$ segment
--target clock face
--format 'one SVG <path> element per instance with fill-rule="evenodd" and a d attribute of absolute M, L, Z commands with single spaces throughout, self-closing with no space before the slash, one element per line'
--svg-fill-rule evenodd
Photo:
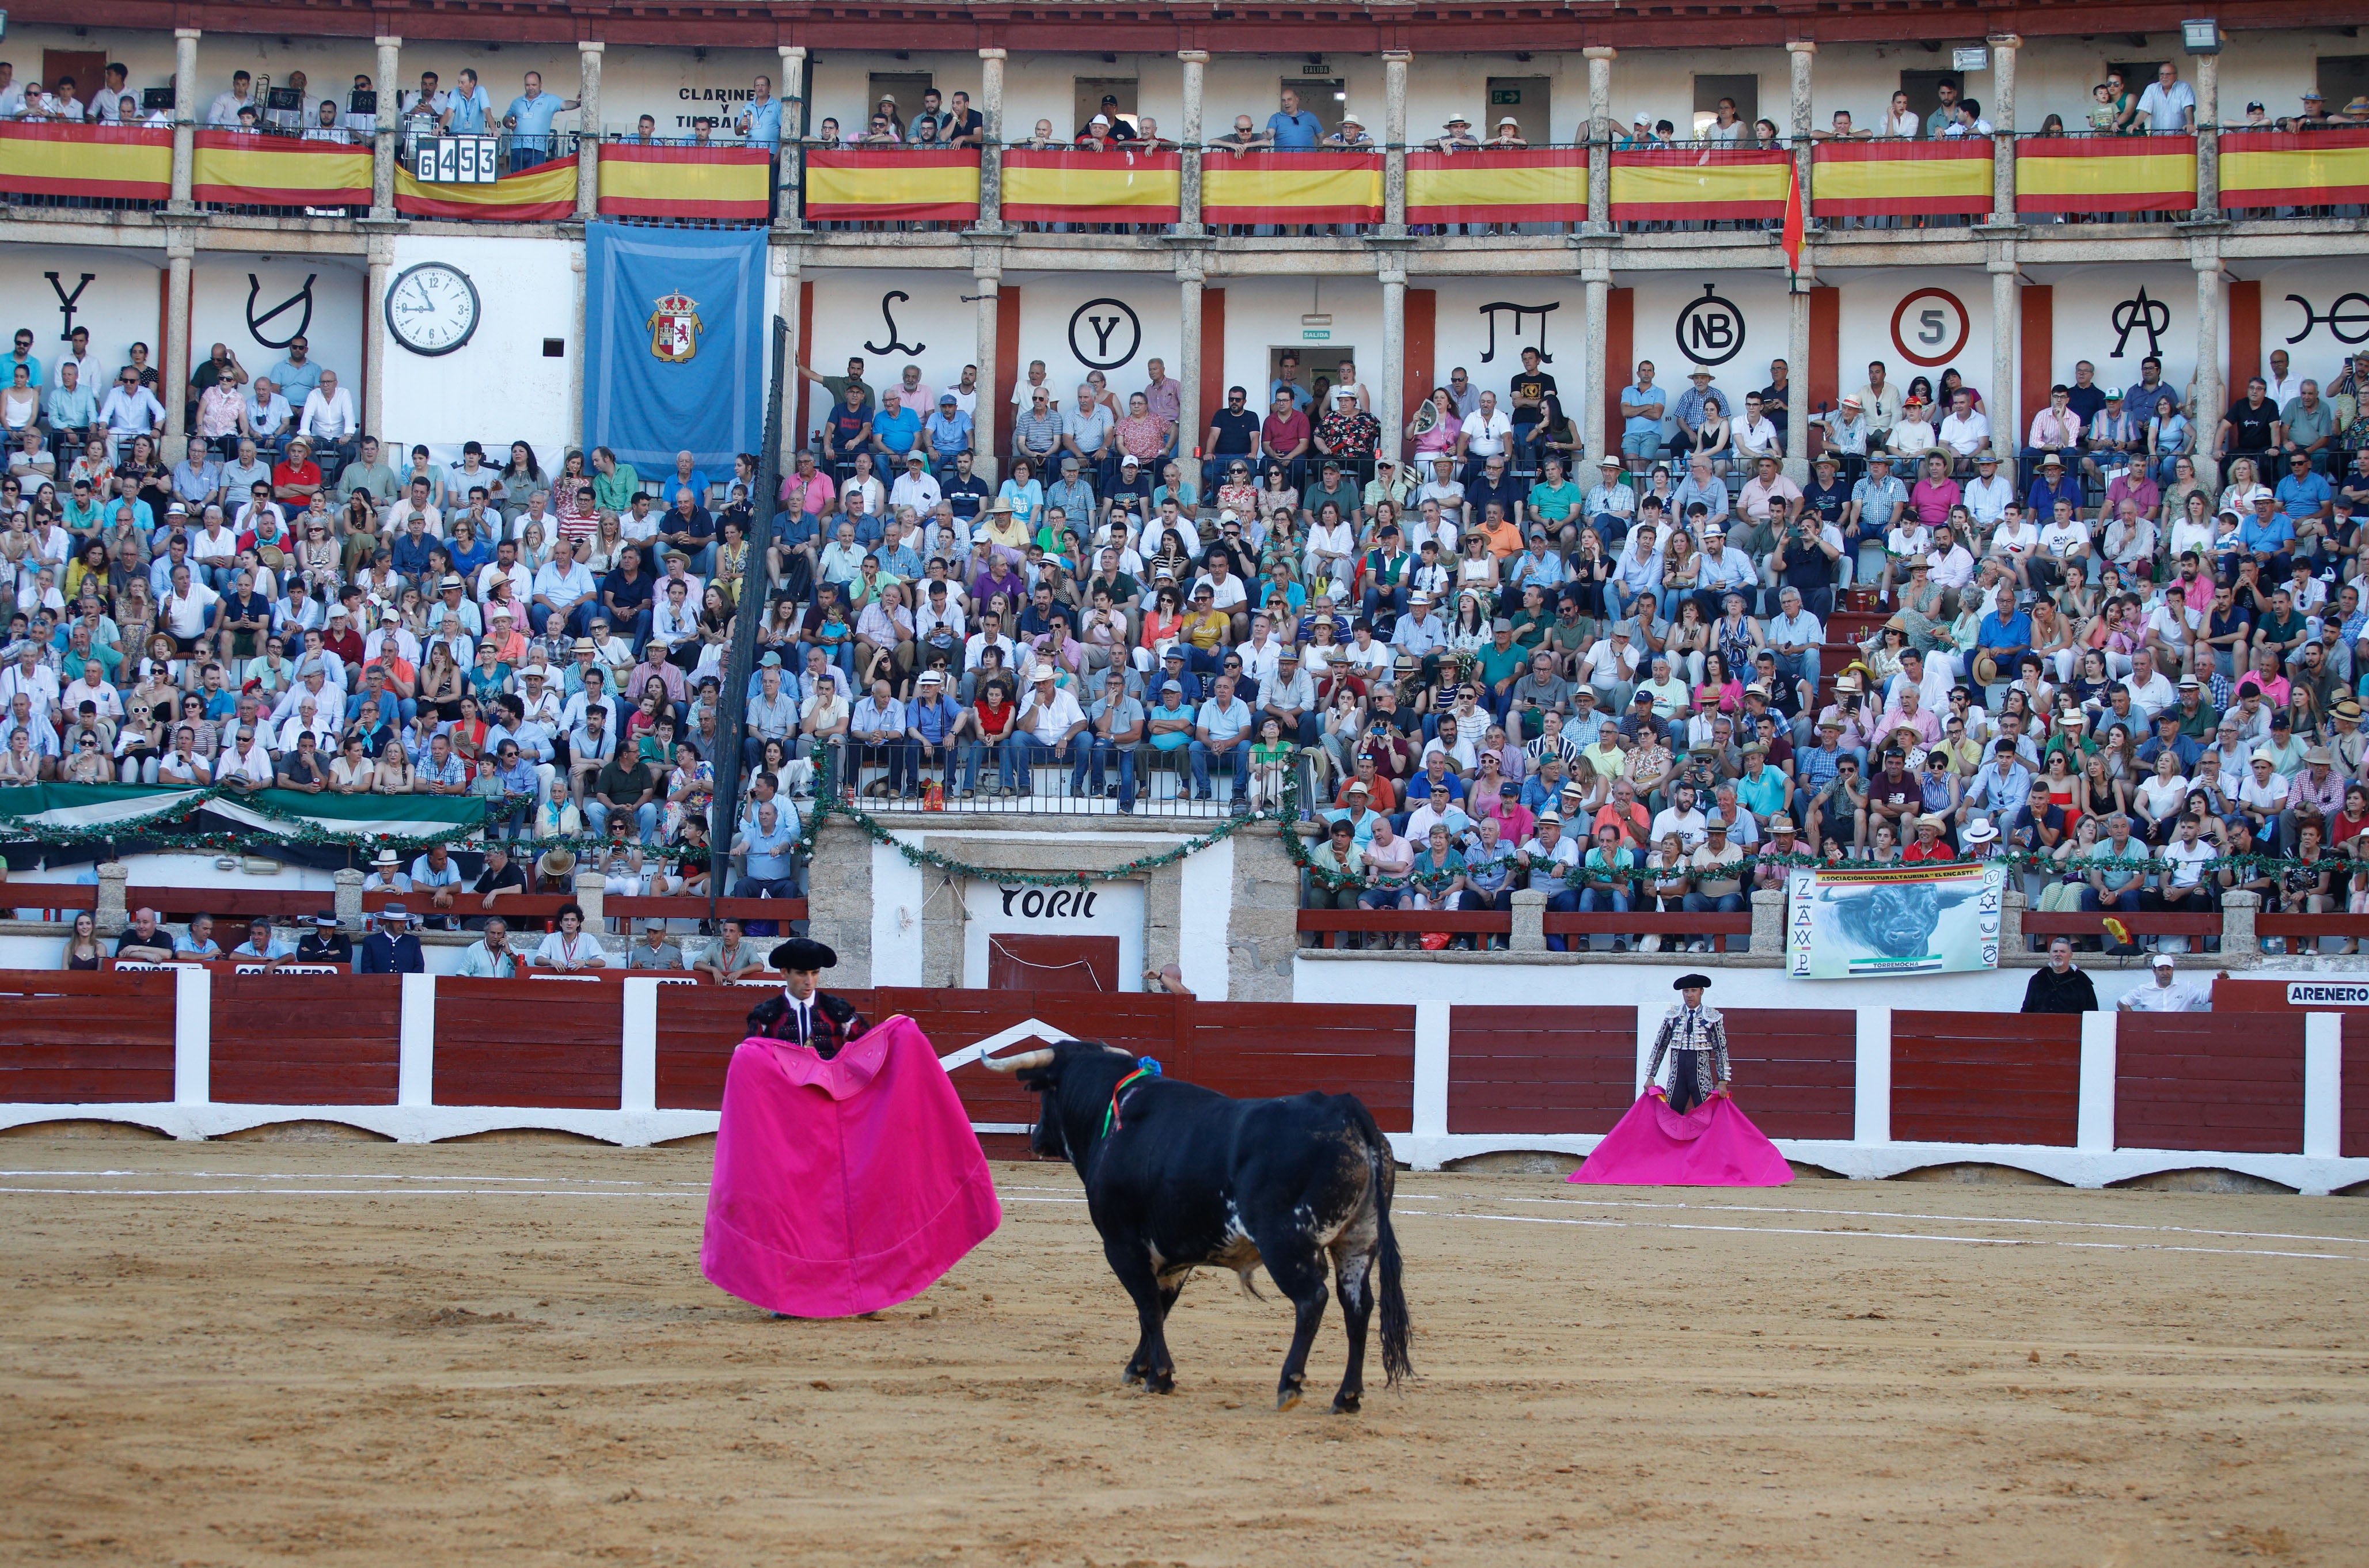
<path fill-rule="evenodd" d="M 465 344 L 474 334 L 480 317 L 480 298 L 467 275 L 449 265 L 432 262 L 415 265 L 399 275 L 388 292 L 384 307 L 388 327 L 397 342 L 417 354 L 432 357 L 450 353 Z"/>

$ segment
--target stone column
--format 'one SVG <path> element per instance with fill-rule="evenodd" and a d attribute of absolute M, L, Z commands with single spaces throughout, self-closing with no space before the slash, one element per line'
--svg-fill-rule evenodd
<path fill-rule="evenodd" d="M 605 44 L 596 41 L 579 41 L 580 75 L 578 117 L 577 220 L 589 223 L 597 216 L 599 189 L 599 153 L 601 121 L 600 100 Z"/>
<path fill-rule="evenodd" d="M 1749 895 L 1752 927 L 1749 937 L 1751 950 L 1755 956 L 1782 956 L 1784 951 L 1787 894 L 1780 888 L 1757 888 Z"/>
<path fill-rule="evenodd" d="M 162 380 L 167 416 L 166 437 L 168 443 L 180 441 L 186 436 L 187 394 L 191 371 L 190 351 L 190 306 L 195 234 L 189 225 L 177 224 L 167 228 L 167 277 Z"/>
<path fill-rule="evenodd" d="M 2191 262 L 2196 275 L 2198 331 L 2192 418 L 2200 431 L 2196 450 L 2211 457 L 2219 417 L 2227 401 L 2224 385 L 2224 350 L 2221 341 L 2224 289 L 2218 239 L 2213 235 L 2202 235 L 2191 240 Z M 2213 462 L 2216 476 L 2206 483 L 2217 483 L 2219 464 Z M 2200 465 L 2199 478 L 2205 477 Z"/>
<path fill-rule="evenodd" d="M 394 221 L 397 216 L 395 200 L 401 36 L 379 36 L 375 38 L 379 104 L 372 143 L 372 199 L 370 217 L 377 221 Z M 372 305 L 383 295 L 373 290 Z"/>
<path fill-rule="evenodd" d="M 2232 891 L 2222 896 L 2223 924 L 2220 963 L 2226 968 L 2260 967 L 2262 960 L 2261 944 L 2256 928 L 2261 896 L 2252 891 Z"/>
<path fill-rule="evenodd" d="M 974 360 L 979 368 L 979 389 L 975 416 L 975 453 L 987 461 L 974 464 L 980 473 L 1000 472 L 1000 453 L 995 452 L 998 408 L 997 367 L 999 355 L 1001 247 L 982 246 L 975 252 L 973 263 L 977 305 Z"/>
<path fill-rule="evenodd" d="M 1004 79 L 1007 51 L 1001 48 L 980 48 L 978 53 L 982 63 L 981 108 L 985 137 L 980 162 L 978 229 L 999 233 L 1002 227 L 1001 178 L 1004 132 Z M 989 372 L 982 362 L 982 376 Z"/>
<path fill-rule="evenodd" d="M 2215 221 L 2222 217 L 2219 172 L 2217 54 L 2194 57 L 2198 132 L 2196 152 L 2197 196 L 2193 218 L 2198 222 Z"/>
<path fill-rule="evenodd" d="M 369 349 L 365 357 L 369 372 L 363 379 L 360 400 L 363 429 L 379 437 L 383 450 L 387 443 L 384 424 L 384 389 L 387 356 L 395 349 L 385 326 L 384 303 L 392 280 L 393 246 L 390 232 L 383 230 L 371 234 L 367 241 L 367 291 L 364 303 L 362 329 Z"/>
<path fill-rule="evenodd" d="M 97 935 L 108 937 L 119 935 L 129 926 L 129 911 L 126 901 L 129 875 L 129 867 L 118 859 L 100 864 L 97 871 L 98 891 L 93 917 Z"/>
<path fill-rule="evenodd" d="M 1583 400 L 1583 438 L 1591 464 L 1618 450 L 1609 432 L 1609 384 L 1608 314 L 1611 275 L 1600 251 L 1583 260 L 1586 342 Z"/>
<path fill-rule="evenodd" d="M 2015 97 L 2020 35 L 1994 34 L 1986 40 L 1992 52 L 1992 100 L 1987 106 L 1987 117 L 1994 127 L 1994 206 L 1991 223 L 2001 226 L 2018 223 L 2016 201 L 2016 120 Z"/>
<path fill-rule="evenodd" d="M 1211 57 L 1207 51 L 1182 51 L 1177 54 L 1182 65 L 1182 114 L 1178 140 L 1181 167 L 1179 220 L 1174 232 L 1181 235 L 1198 235 L 1204 232 L 1202 186 L 1206 68 Z"/>
<path fill-rule="evenodd" d="M 2020 888 L 2010 886 L 2003 891 L 1999 951 L 2002 956 L 2024 954 L 2028 948 L 2022 932 L 2022 918 L 2028 907 L 2028 898 Z"/>
<path fill-rule="evenodd" d="M 1406 115 L 1410 52 L 1386 51 L 1383 56 L 1385 71 L 1384 127 L 1384 236 L 1398 237 L 1406 234 Z"/>
<path fill-rule="evenodd" d="M 175 98 L 168 212 L 185 212 L 192 210 L 194 131 L 200 111 L 197 81 L 197 45 L 202 30 L 184 28 L 175 29 Z"/>
<path fill-rule="evenodd" d="M 796 406 L 797 366 L 805 358 L 805 347 L 800 331 L 803 245 L 792 244 L 771 247 L 772 269 L 778 282 L 777 311 L 788 327 L 785 345 L 786 361 L 776 369 L 785 384 L 784 412 L 777 459 L 780 473 L 785 476 L 793 471 L 797 452 L 803 448 L 805 432 L 797 427 Z"/>
<path fill-rule="evenodd" d="M 2002 452 L 2005 461 L 2014 462 L 2019 434 L 2023 429 L 2016 372 L 2020 317 L 2020 264 L 2013 240 L 1996 243 L 1989 263 L 1993 317 L 1991 418 L 1993 428 L 1993 444 Z"/>
<path fill-rule="evenodd" d="M 1202 367 L 1202 297 L 1206 279 L 1202 257 L 1196 253 L 1179 254 L 1176 276 L 1179 287 L 1180 320 L 1179 362 L 1179 423 L 1178 457 L 1188 479 L 1199 489 L 1198 465 L 1192 457 L 1207 429 L 1201 402 Z"/>
<path fill-rule="evenodd" d="M 1381 427 L 1381 453 L 1395 458 L 1401 454 L 1407 417 L 1403 406 L 1406 375 L 1405 303 L 1407 279 L 1402 254 L 1386 254 L 1381 258 L 1379 276 L 1382 291 L 1382 366 L 1380 384 L 1375 390 L 1376 412 Z"/>
<path fill-rule="evenodd" d="M 1613 123 L 1609 98 L 1611 67 L 1619 50 L 1607 46 L 1593 46 L 1582 51 L 1587 63 L 1589 87 L 1589 117 L 1587 128 L 1587 233 L 1609 233 L 1609 157 Z"/>
<path fill-rule="evenodd" d="M 1814 144 L 1810 134 L 1814 125 L 1813 76 L 1817 43 L 1799 39 L 1786 43 L 1791 71 L 1790 111 L 1791 138 L 1796 170 L 1805 206 L 1805 224 L 1812 187 Z M 1800 452 L 1801 432 L 1788 436 L 1793 452 Z"/>
<path fill-rule="evenodd" d="M 1521 953 L 1542 953 L 1546 951 L 1542 922 L 1548 895 L 1543 892 L 1522 888 L 1510 894 L 1511 928 L 1508 944 L 1508 951 Z"/>
<path fill-rule="evenodd" d="M 599 941 L 604 939 L 603 903 L 605 892 L 605 877 L 601 872 L 579 866 L 574 876 L 574 896 L 582 911 L 584 932 Z M 603 946 L 610 945 L 603 940 Z"/>
<path fill-rule="evenodd" d="M 803 45 L 778 45 L 780 70 L 779 96 L 785 101 L 778 166 L 779 185 L 774 193 L 773 218 L 776 223 L 793 228 L 803 227 L 802 191 L 807 107 L 804 95 L 807 50 Z"/>

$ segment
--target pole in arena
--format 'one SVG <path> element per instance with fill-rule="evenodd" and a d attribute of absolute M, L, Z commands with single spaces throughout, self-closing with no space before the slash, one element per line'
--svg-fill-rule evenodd
<path fill-rule="evenodd" d="M 772 367 L 760 452 L 738 619 L 719 696 L 715 787 L 709 833 L 709 923 L 715 928 L 718 891 L 730 868 L 729 853 L 739 801 L 746 697 L 760 626 L 769 610 L 772 578 L 767 558 L 773 537 L 773 518 L 780 481 L 779 460 L 786 388 L 791 372 L 787 322 L 779 315 L 772 317 L 770 363 Z M 761 582 L 762 590 L 751 593 L 752 578 Z"/>

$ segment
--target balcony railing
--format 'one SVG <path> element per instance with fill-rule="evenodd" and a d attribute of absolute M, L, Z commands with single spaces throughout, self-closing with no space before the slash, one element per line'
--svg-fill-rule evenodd
<path fill-rule="evenodd" d="M 2201 149 L 2196 136 L 2066 134 L 2052 131 L 2004 140 L 1820 142 L 1804 194 L 1812 219 L 1830 227 L 1964 226 L 1992 215 L 1997 158 L 2014 158 L 2017 218 L 2027 223 L 2174 221 L 2192 213 Z M 1405 151 L 1407 230 L 1416 235 L 1570 233 L 1586 222 L 1590 145 Z M 1378 150 L 1232 153 L 1210 147 L 1201 154 L 1201 223 L 1219 236 L 1352 235 L 1375 232 L 1385 220 L 1385 155 Z M 1150 235 L 1173 231 L 1184 215 L 1184 154 L 1116 145 L 1105 149 L 1009 147 L 1001 153 L 1001 219 L 1019 231 Z M 1608 222 L 1625 232 L 1766 229 L 1782 221 L 1794 155 L 1781 147 L 1609 146 Z M 802 217 L 818 228 L 873 231 L 969 228 L 981 214 L 981 154 L 976 148 L 804 148 Z M 171 198 L 173 129 L 16 121 L 0 123 L 0 199 L 17 205 L 154 211 Z M 357 215 L 370 205 L 372 151 L 367 138 L 321 139 L 198 128 L 193 135 L 191 201 L 208 210 L 281 215 Z M 615 218 L 706 223 L 768 222 L 786 160 L 760 146 L 616 137 L 601 143 L 597 211 Z M 2342 217 L 2369 210 L 2369 126 L 2301 132 L 2231 131 L 2218 134 L 2221 208 L 2238 217 Z M 394 177 L 395 211 L 409 217 L 512 223 L 557 221 L 577 215 L 578 138 L 560 132 L 541 139 L 495 138 L 499 178 L 476 184 L 420 178 L 407 141 Z"/>

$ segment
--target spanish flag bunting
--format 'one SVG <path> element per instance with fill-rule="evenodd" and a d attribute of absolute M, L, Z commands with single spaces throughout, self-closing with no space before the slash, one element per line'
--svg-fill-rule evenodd
<path fill-rule="evenodd" d="M 1994 202 L 1993 143 L 1986 138 L 1922 142 L 1883 141 L 1820 143 L 1814 151 L 1810 212 L 1817 217 L 1977 215 L 1991 212 Z"/>
<path fill-rule="evenodd" d="M 62 195 L 158 201 L 167 199 L 171 189 L 172 138 L 171 130 L 19 121 L 0 123 L 0 192 L 31 195 Z"/>
<path fill-rule="evenodd" d="M 369 146 L 329 141 L 313 141 L 227 131 L 200 131 L 194 133 L 191 200 L 200 203 L 229 205 L 336 206 L 366 205 L 372 200 L 372 155 Z"/>
<path fill-rule="evenodd" d="M 1610 158 L 1610 208 L 1613 222 L 1662 221 L 1764 220 L 1782 218 L 1786 206 L 1791 155 L 1779 149 L 1686 148 L 1614 152 Z"/>
<path fill-rule="evenodd" d="M 2224 132 L 2219 140 L 2222 198 L 2225 208 L 2350 204 L 2369 201 L 2369 128 L 2351 127 L 2296 132 Z"/>
<path fill-rule="evenodd" d="M 762 147 L 674 145 L 624 142 L 603 144 L 598 153 L 598 211 L 604 215 L 762 222 L 771 218 L 772 158 Z"/>
<path fill-rule="evenodd" d="M 417 217 L 517 222 L 555 222 L 575 215 L 578 161 L 572 155 L 503 177 L 491 184 L 422 184 L 403 167 L 395 170 L 395 204 L 399 212 Z"/>
<path fill-rule="evenodd" d="M 1414 225 L 1473 223 L 1564 223 L 1586 219 L 1587 157 L 1585 148 L 1537 148 L 1533 149 L 1482 149 L 1455 152 L 1417 151 L 1407 154 L 1407 221 Z"/>
<path fill-rule="evenodd" d="M 2016 177 L 2018 212 L 2109 212 L 2184 211 L 2194 207 L 2197 181 L 2195 138 L 2188 135 L 2030 138 L 2019 144 Z"/>
<path fill-rule="evenodd" d="M 1012 222 L 1161 224 L 1178 222 L 1181 200 L 1181 158 L 1175 152 L 1135 152 L 1116 144 L 1106 151 L 1013 149 L 1003 159 L 1002 214 Z"/>
<path fill-rule="evenodd" d="M 927 221 L 975 223 L 979 207 L 979 155 L 977 149 L 913 150 L 850 148 L 812 151 L 806 158 L 805 207 L 807 219 L 818 222 L 877 221 Z"/>
<path fill-rule="evenodd" d="M 1203 218 L 1208 223 L 1359 223 L 1379 222 L 1382 214 L 1382 160 L 1379 155 L 1353 153 L 1250 153 L 1239 157 L 1215 149 L 1203 156 Z"/>

